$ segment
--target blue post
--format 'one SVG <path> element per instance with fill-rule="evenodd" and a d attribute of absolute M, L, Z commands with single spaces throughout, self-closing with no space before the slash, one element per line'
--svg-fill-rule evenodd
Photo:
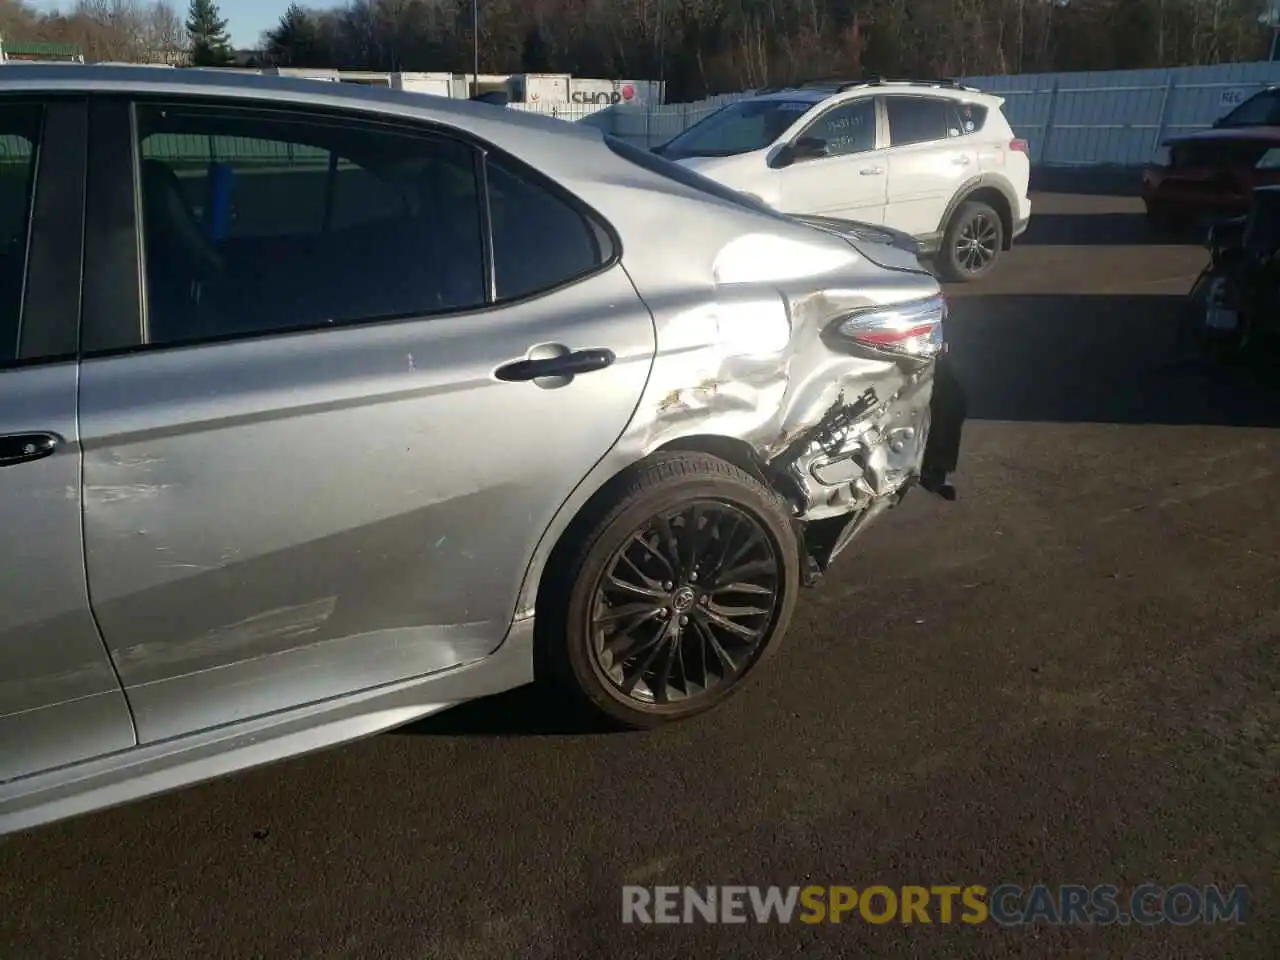
<path fill-rule="evenodd" d="M 221 162 L 210 163 L 209 176 L 210 210 L 207 221 L 210 239 L 219 240 L 225 238 L 231 226 L 233 171 L 229 164 Z"/>

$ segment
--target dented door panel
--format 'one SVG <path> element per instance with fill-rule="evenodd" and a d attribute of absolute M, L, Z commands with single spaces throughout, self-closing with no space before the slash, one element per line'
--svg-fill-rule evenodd
<path fill-rule="evenodd" d="M 480 660 L 500 645 L 513 618 L 521 574 L 554 513 L 622 431 L 647 379 L 653 351 L 653 323 L 623 271 L 617 267 L 553 294 L 496 311 L 86 361 L 81 386 L 87 563 L 94 610 L 137 719 L 139 740 L 149 742 Z M 523 357 L 537 344 L 613 350 L 617 362 L 565 385 L 496 380 L 495 368 Z"/>

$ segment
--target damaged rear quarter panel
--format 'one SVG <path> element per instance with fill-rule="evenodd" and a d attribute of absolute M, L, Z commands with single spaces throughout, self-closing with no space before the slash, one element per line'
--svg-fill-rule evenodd
<path fill-rule="evenodd" d="M 646 171 L 619 164 L 591 180 L 574 183 L 579 194 L 615 224 L 623 238 L 680 235 L 681 243 L 638 242 L 623 249 L 622 263 L 655 322 L 656 354 L 646 388 L 622 437 L 563 507 L 531 565 L 521 593 L 521 614 L 532 614 L 543 567 L 568 522 L 609 479 L 661 448 L 689 438 L 728 438 L 745 444 L 762 467 L 772 463 L 790 482 L 775 485 L 792 501 L 797 521 L 865 515 L 877 500 L 885 502 L 918 470 L 927 434 L 933 363 L 841 354 L 824 344 L 821 333 L 834 319 L 856 309 L 931 297 L 940 291 L 936 280 L 926 272 L 888 270 L 871 262 L 843 240 L 794 221 L 716 199 Z M 841 253 L 844 262 L 823 273 L 787 280 L 766 276 L 771 264 L 761 264 L 761 280 L 717 285 L 712 278 L 716 255 L 732 240 L 750 233 L 769 233 Z M 838 481 L 824 484 L 813 474 L 832 454 L 857 454 L 872 467 L 829 471 Z M 789 332 L 783 339 L 759 317 L 773 305 L 777 314 L 785 304 Z M 836 436 L 825 436 L 826 452 L 815 435 L 850 409 L 861 412 L 854 423 L 836 424 Z"/>
<path fill-rule="evenodd" d="M 823 342 L 822 333 L 837 318 L 857 309 L 929 297 L 939 292 L 936 280 L 925 272 L 889 270 L 872 263 L 844 241 L 785 220 L 771 221 L 749 212 L 739 231 L 772 231 L 819 247 L 832 245 L 851 254 L 847 262 L 826 273 L 780 282 L 776 279 L 717 285 L 711 281 L 714 256 L 731 237 L 707 238 L 705 262 L 683 262 L 664 246 L 646 247 L 623 262 L 655 319 L 657 352 L 649 383 L 622 443 L 636 460 L 689 437 L 727 437 L 747 443 L 759 461 L 791 476 L 786 490 L 802 520 L 852 513 L 875 498 L 894 493 L 918 468 L 927 435 L 933 364 L 836 351 Z M 790 329 L 782 339 L 762 317 L 785 306 Z M 826 463 L 855 452 L 866 467 L 830 468 Z M 823 483 L 813 472 L 821 467 L 835 483 Z M 853 414 L 852 422 L 841 422 L 843 414 Z M 762 277 L 771 265 L 761 264 Z"/>

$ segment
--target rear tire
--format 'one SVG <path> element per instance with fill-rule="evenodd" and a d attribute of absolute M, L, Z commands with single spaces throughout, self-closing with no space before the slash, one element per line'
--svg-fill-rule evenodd
<path fill-rule="evenodd" d="M 1004 225 L 997 212 L 990 205 L 977 201 L 966 201 L 957 210 L 946 228 L 936 262 L 942 279 L 951 282 L 972 282 L 987 276 L 994 268 L 1003 250 L 1004 240 Z"/>
<path fill-rule="evenodd" d="M 625 728 L 645 729 L 680 720 L 711 709 L 743 687 L 780 645 L 791 618 L 800 581 L 799 547 L 787 505 L 777 493 L 734 465 L 704 453 L 682 452 L 657 454 L 617 480 L 610 490 L 603 513 L 585 521 L 563 555 L 568 561 L 552 572 L 538 603 L 538 671 L 600 719 Z"/>

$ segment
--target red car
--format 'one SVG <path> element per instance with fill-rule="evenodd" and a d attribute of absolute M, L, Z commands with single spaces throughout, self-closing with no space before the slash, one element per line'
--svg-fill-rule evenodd
<path fill-rule="evenodd" d="M 1218 120 L 1211 130 L 1165 140 L 1143 172 L 1142 195 L 1150 223 L 1160 231 L 1178 231 L 1210 220 L 1247 214 L 1255 187 L 1280 183 L 1280 87 L 1273 87 L 1255 95 Z"/>

